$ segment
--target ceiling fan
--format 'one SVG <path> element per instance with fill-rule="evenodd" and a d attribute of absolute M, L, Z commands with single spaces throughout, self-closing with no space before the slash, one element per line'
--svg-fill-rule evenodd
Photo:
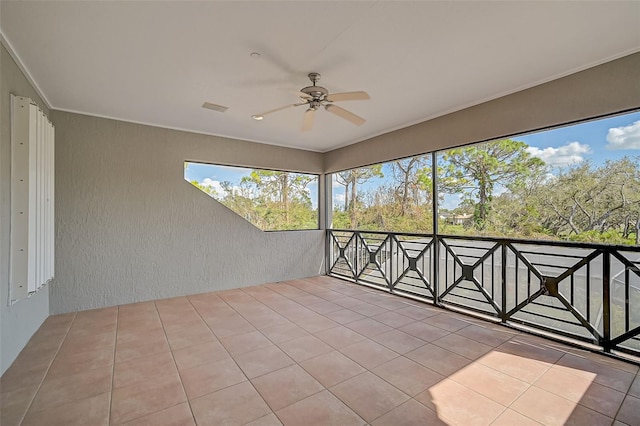
<path fill-rule="evenodd" d="M 301 102 L 284 106 L 258 114 L 252 115 L 253 119 L 262 120 L 266 115 L 290 108 L 305 105 L 309 106 L 304 115 L 302 127 L 302 131 L 308 131 L 312 128 L 316 110 L 323 106 L 327 111 L 336 115 L 358 126 L 362 125 L 366 120 L 359 116 L 334 104 L 334 102 L 357 100 L 369 100 L 370 98 L 366 92 L 362 91 L 347 92 L 330 94 L 327 89 L 316 85 L 321 77 L 319 73 L 309 73 L 308 76 L 313 85 L 305 87 L 300 90 L 300 98 Z"/>

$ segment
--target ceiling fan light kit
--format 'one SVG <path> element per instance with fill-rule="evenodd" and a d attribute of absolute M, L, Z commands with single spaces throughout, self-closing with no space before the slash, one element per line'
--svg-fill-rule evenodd
<path fill-rule="evenodd" d="M 334 104 L 336 102 L 355 100 L 370 100 L 369 95 L 363 91 L 347 92 L 331 94 L 326 88 L 316 85 L 320 78 L 320 74 L 315 72 L 307 74 L 313 85 L 305 87 L 300 90 L 300 103 L 292 104 L 264 112 L 260 114 L 251 115 L 254 120 L 262 120 L 266 115 L 290 108 L 305 105 L 309 106 L 304 115 L 301 131 L 311 131 L 316 111 L 323 106 L 325 110 L 358 126 L 364 124 L 366 120 L 351 112 Z"/>

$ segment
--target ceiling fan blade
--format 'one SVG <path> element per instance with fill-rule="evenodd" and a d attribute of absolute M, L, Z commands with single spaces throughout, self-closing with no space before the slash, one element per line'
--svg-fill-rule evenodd
<path fill-rule="evenodd" d="M 324 107 L 327 111 L 336 115 L 358 126 L 363 124 L 367 121 L 359 116 L 336 105 L 330 104 Z"/>
<path fill-rule="evenodd" d="M 280 111 L 286 109 L 294 107 L 299 105 L 301 104 L 291 104 L 285 106 L 274 109 L 264 112 L 260 114 L 256 114 L 252 116 L 253 118 L 262 117 L 266 116 L 266 115 Z"/>
<path fill-rule="evenodd" d="M 308 131 L 310 131 L 313 125 L 315 114 L 315 110 L 310 108 L 305 113 L 302 126 L 302 130 L 303 132 Z"/>
<path fill-rule="evenodd" d="M 362 100 L 369 100 L 370 96 L 366 92 L 362 91 L 357 91 L 353 92 L 336 93 L 328 95 L 326 99 L 332 102 L 339 101 Z"/>

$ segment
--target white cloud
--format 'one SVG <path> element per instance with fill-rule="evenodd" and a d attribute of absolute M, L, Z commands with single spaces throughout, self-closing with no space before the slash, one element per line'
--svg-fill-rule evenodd
<path fill-rule="evenodd" d="M 591 153 L 589 145 L 574 141 L 562 146 L 556 148 L 552 147 L 549 147 L 542 149 L 535 147 L 529 147 L 526 149 L 532 156 L 537 157 L 544 161 L 547 164 L 554 167 L 562 167 L 582 162 L 585 159 L 583 155 Z"/>
<path fill-rule="evenodd" d="M 221 185 L 219 181 L 213 180 L 209 178 L 205 178 L 201 183 L 200 181 L 200 185 L 211 188 L 217 195 L 221 195 L 225 193 L 225 192 Z"/>
<path fill-rule="evenodd" d="M 636 122 L 627 126 L 623 126 L 615 128 L 610 128 L 606 138 L 608 143 L 607 148 L 612 149 L 640 149 L 640 121 L 636 121 Z"/>
<path fill-rule="evenodd" d="M 493 194 L 494 196 L 498 196 L 503 194 L 507 192 L 507 188 L 501 185 L 498 185 L 495 189 L 494 187 Z"/>
<path fill-rule="evenodd" d="M 333 197 L 333 201 L 334 205 L 337 204 L 344 204 L 345 199 L 345 195 L 343 194 L 334 194 Z"/>

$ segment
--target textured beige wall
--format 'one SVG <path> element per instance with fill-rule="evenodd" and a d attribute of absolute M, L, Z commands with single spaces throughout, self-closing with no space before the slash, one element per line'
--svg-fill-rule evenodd
<path fill-rule="evenodd" d="M 322 154 L 188 133 L 64 112 L 54 111 L 52 117 L 56 130 L 56 212 L 57 220 L 56 261 L 56 278 L 51 288 L 51 314 L 244 286 L 316 275 L 324 273 L 324 231 L 262 232 L 231 211 L 184 180 L 183 160 L 192 160 L 318 173 L 322 171 Z"/>
<path fill-rule="evenodd" d="M 4 47 L 0 45 L 0 180 L 0 375 L 7 369 L 33 334 L 39 327 L 49 314 L 49 287 L 45 286 L 32 296 L 9 306 L 9 248 L 10 240 L 9 231 L 10 221 L 11 151 L 10 94 L 28 97 L 39 104 L 46 113 L 48 110 Z"/>
<path fill-rule="evenodd" d="M 56 279 L 53 285 L 28 300 L 7 308 L 7 300 L 9 161 L 10 156 L 8 92 L 38 98 L 4 49 L 2 53 L 1 149 L 0 154 L 2 244 L 0 248 L 2 304 L 2 370 L 6 368 L 50 310 L 56 313 L 275 281 L 323 273 L 324 237 L 322 231 L 263 233 L 184 181 L 182 161 L 187 160 L 318 173 L 340 170 L 464 144 L 506 136 L 633 108 L 640 106 L 640 53 L 561 79 L 325 154 L 316 153 L 194 134 L 56 111 L 50 113 L 56 128 L 56 201 L 57 235 Z"/>
<path fill-rule="evenodd" d="M 325 153 L 325 171 L 329 173 L 355 167 L 387 161 L 427 152 L 518 134 L 640 107 L 640 52 L 620 59 L 550 82 L 406 128 L 381 135 L 365 141 Z"/>

